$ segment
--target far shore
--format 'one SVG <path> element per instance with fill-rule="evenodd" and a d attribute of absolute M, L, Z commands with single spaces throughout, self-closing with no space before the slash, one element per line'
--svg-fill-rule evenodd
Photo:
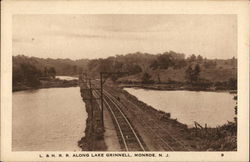
<path fill-rule="evenodd" d="M 194 86 L 179 84 L 139 84 L 141 83 L 133 84 L 125 84 L 121 83 L 120 85 L 119 83 L 119 87 L 126 88 L 137 88 L 153 90 L 168 91 L 186 90 L 191 91 L 203 91 L 218 92 L 222 92 L 237 93 L 237 90 L 233 89 L 226 88 L 208 87 Z"/>
<path fill-rule="evenodd" d="M 237 93 L 237 90 L 223 87 L 224 88 L 209 87 L 193 86 L 181 84 L 141 84 L 143 83 L 129 84 L 119 83 L 118 86 L 122 88 L 136 88 L 152 90 L 167 91 L 176 91 L 180 90 L 197 91 L 219 92 L 227 92 L 235 94 Z M 75 87 L 79 86 L 78 84 L 78 80 L 76 79 L 72 80 L 52 79 L 53 80 L 45 81 L 41 81 L 41 84 L 37 87 L 30 87 L 23 84 L 18 85 L 13 87 L 12 92 L 22 91 L 29 90 L 41 89 L 48 88 L 60 88 L 71 87 Z"/>
<path fill-rule="evenodd" d="M 28 90 L 32 90 L 48 88 L 60 88 L 73 87 L 77 87 L 78 85 L 78 81 L 77 79 L 73 80 L 63 80 L 57 79 L 53 79 L 51 80 L 43 81 L 42 80 L 40 85 L 36 87 L 33 87 L 27 86 L 23 84 L 19 84 L 18 86 L 14 86 L 12 90 L 12 92 L 23 91 Z"/>

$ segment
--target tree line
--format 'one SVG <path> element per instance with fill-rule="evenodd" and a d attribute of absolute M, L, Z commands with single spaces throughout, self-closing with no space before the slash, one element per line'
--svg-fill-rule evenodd
<path fill-rule="evenodd" d="M 49 58 L 43 59 L 45 58 L 30 57 L 22 55 L 17 55 L 19 56 L 13 56 L 13 66 L 17 67 L 18 66 L 23 63 L 28 64 L 30 64 L 34 66 L 38 69 L 42 71 L 44 71 L 45 66 L 46 67 L 48 68 L 53 67 L 56 69 L 57 75 L 76 75 L 80 73 L 85 69 L 87 65 L 89 60 L 85 59 L 74 60 L 68 59 L 53 59 Z"/>
<path fill-rule="evenodd" d="M 41 84 L 40 81 L 43 77 L 44 80 L 45 78 L 50 79 L 54 79 L 56 75 L 56 71 L 54 67 L 48 67 L 50 68 L 44 67 L 44 70 L 42 71 L 34 66 L 34 65 L 27 63 L 22 63 L 18 66 L 13 66 L 13 70 L 12 77 L 13 86 L 24 85 L 30 87 L 37 87 Z"/>
<path fill-rule="evenodd" d="M 237 68 L 237 59 L 235 58 L 225 60 L 215 59 L 209 59 L 205 58 L 200 55 L 195 55 L 193 54 L 187 57 L 182 53 L 177 53 L 173 51 L 170 51 L 162 53 L 156 54 L 143 53 L 139 52 L 113 56 L 106 58 L 102 58 L 89 60 L 85 59 L 76 60 L 64 59 L 44 59 L 33 57 L 29 57 L 21 55 L 13 57 L 13 85 L 21 81 L 30 84 L 28 80 L 34 83 L 38 82 L 36 78 L 46 77 L 48 75 L 53 78 L 56 75 L 76 75 L 83 72 L 87 72 L 94 77 L 98 78 L 100 72 L 106 71 L 107 72 L 127 72 L 127 74 L 118 75 L 112 78 L 114 81 L 127 76 L 134 76 L 142 82 L 140 83 L 166 83 L 163 76 L 166 76 L 165 71 L 169 69 L 172 69 L 177 72 L 184 71 L 182 82 L 185 82 L 189 84 L 199 84 L 207 82 L 202 76 L 205 72 L 208 76 L 212 73 L 216 73 L 222 69 L 227 69 L 228 72 L 234 71 L 236 70 L 231 70 Z M 235 85 L 237 81 L 233 75 L 228 73 L 232 78 L 228 79 L 228 85 Z M 226 83 L 218 82 L 217 85 L 225 84 Z M 31 76 L 35 76 L 33 82 Z"/>

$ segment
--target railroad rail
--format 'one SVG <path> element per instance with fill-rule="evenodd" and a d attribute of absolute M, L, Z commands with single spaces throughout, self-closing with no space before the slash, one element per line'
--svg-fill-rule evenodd
<path fill-rule="evenodd" d="M 106 94 L 108 93 L 104 93 L 104 98 L 103 100 L 106 106 L 110 112 L 113 120 L 114 122 L 114 124 L 118 131 L 118 138 L 122 149 L 126 151 L 144 151 L 146 150 L 141 139 L 140 139 L 132 125 L 127 118 L 120 108 L 120 107 L 111 97 Z M 92 94 L 96 97 L 100 96 L 99 91 L 94 90 Z M 97 102 L 99 106 L 100 108 L 100 104 Z"/>
<path fill-rule="evenodd" d="M 149 125 L 149 122 L 146 123 L 143 119 L 140 119 L 140 122 L 145 126 L 152 132 L 156 138 L 153 139 L 160 142 L 158 143 L 161 143 L 161 146 L 167 151 L 182 151 L 180 150 L 187 151 L 191 151 L 191 150 L 187 144 L 186 144 L 182 141 L 173 136 L 165 129 L 161 127 L 156 123 L 152 122 L 151 121 Z M 120 102 L 116 100 L 115 99 L 115 97 L 107 91 L 105 90 L 104 89 L 104 93 L 111 98 L 116 101 L 116 104 L 124 108 L 127 107 Z M 128 100 L 126 100 L 130 103 L 135 107 L 139 109 L 139 107 L 132 102 Z M 163 133 L 157 133 L 161 131 Z"/>
<path fill-rule="evenodd" d="M 117 130 L 118 130 L 117 133 L 120 145 L 121 145 L 121 149 L 127 151 L 144 151 L 147 149 L 145 145 L 137 134 L 135 130 L 129 120 L 123 112 L 124 109 L 127 109 L 127 105 L 125 105 L 119 101 L 116 97 L 105 89 L 103 89 L 103 101 L 106 107 L 109 111 L 111 115 L 114 124 Z M 158 125 L 157 123 L 153 122 L 146 122 L 144 118 L 137 117 L 140 118 L 140 123 L 151 132 L 153 138 L 152 139 L 161 145 L 162 148 L 167 151 L 191 151 L 191 150 L 190 146 L 186 144 L 182 141 L 172 135 L 164 128 Z M 93 88 L 93 94 L 95 98 L 100 98 L 100 92 L 95 88 L 95 84 L 92 84 Z M 141 109 L 138 106 L 129 100 L 126 100 L 137 109 Z M 101 110 L 101 105 L 100 105 L 97 100 L 97 104 Z"/>

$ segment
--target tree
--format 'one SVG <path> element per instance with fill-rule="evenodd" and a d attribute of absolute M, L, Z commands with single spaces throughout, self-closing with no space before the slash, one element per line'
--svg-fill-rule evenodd
<path fill-rule="evenodd" d="M 158 83 L 161 83 L 161 80 L 159 72 L 157 75 Z"/>
<path fill-rule="evenodd" d="M 55 78 L 56 74 L 56 71 L 54 67 L 50 67 L 48 71 L 48 75 L 53 78 Z"/>
<path fill-rule="evenodd" d="M 75 64 L 72 69 L 73 70 L 73 74 L 77 74 L 77 66 Z"/>
<path fill-rule="evenodd" d="M 200 55 L 197 56 L 197 60 L 200 64 L 203 60 L 203 57 Z"/>
<path fill-rule="evenodd" d="M 151 83 L 154 81 L 150 80 L 151 76 L 146 72 L 145 71 L 142 77 L 142 83 L 147 84 Z"/>
<path fill-rule="evenodd" d="M 165 53 L 161 55 L 155 60 L 151 63 L 150 67 L 154 69 L 154 70 L 157 69 L 168 69 L 169 67 L 174 65 L 174 59 L 172 55 L 167 53 Z"/>
<path fill-rule="evenodd" d="M 151 69 L 156 70 L 158 68 L 158 64 L 157 60 L 155 60 L 150 64 L 150 68 L 153 68 Z"/>
<path fill-rule="evenodd" d="M 185 77 L 188 82 L 192 82 L 193 69 L 192 69 L 191 65 L 189 65 L 185 72 Z"/>
<path fill-rule="evenodd" d="M 134 74 L 136 74 L 142 72 L 142 70 L 140 66 L 138 65 L 131 65 L 129 68 L 129 73 L 133 75 Z"/>
<path fill-rule="evenodd" d="M 30 64 L 23 63 L 20 65 L 21 71 L 21 72 L 24 78 L 23 79 L 23 83 L 28 86 L 33 87 L 38 87 L 40 84 L 39 78 L 41 75 L 42 74 L 40 70 L 39 70 L 34 66 Z"/>
<path fill-rule="evenodd" d="M 108 59 L 99 59 L 99 63 L 98 70 L 100 73 L 102 71 L 109 72 L 113 71 L 112 64 L 112 60 Z"/>
<path fill-rule="evenodd" d="M 118 71 L 122 71 L 123 65 L 123 63 L 118 61 L 115 61 L 113 67 L 115 69 Z"/>
<path fill-rule="evenodd" d="M 196 64 L 196 65 L 193 72 L 194 73 L 193 75 L 193 79 L 196 83 L 198 81 L 200 74 L 201 69 L 200 68 L 199 64 Z"/>
<path fill-rule="evenodd" d="M 17 85 L 19 83 L 23 82 L 24 78 L 24 76 L 20 68 L 16 67 L 13 66 L 13 70 L 12 75 L 13 73 L 12 77 L 12 81 L 13 85 Z"/>
<path fill-rule="evenodd" d="M 237 59 L 233 56 L 230 62 L 232 66 L 236 66 L 237 62 Z"/>
<path fill-rule="evenodd" d="M 198 82 L 201 70 L 199 64 L 196 64 L 195 68 L 193 69 L 190 64 L 190 67 L 189 65 L 185 72 L 186 74 L 186 80 L 192 84 Z"/>
<path fill-rule="evenodd" d="M 193 54 L 186 59 L 191 62 L 197 61 L 196 60 L 196 56 Z"/>
<path fill-rule="evenodd" d="M 173 66 L 173 60 L 172 62 L 173 59 L 171 55 L 169 54 L 164 54 L 158 57 L 158 62 L 161 70 L 162 69 L 168 69 L 172 64 Z"/>
<path fill-rule="evenodd" d="M 174 63 L 174 69 L 180 69 L 186 66 L 187 64 L 185 60 L 183 59 L 177 59 L 179 60 L 175 60 Z"/>
<path fill-rule="evenodd" d="M 78 73 L 81 74 L 83 73 L 83 67 L 78 67 Z"/>
<path fill-rule="evenodd" d="M 228 80 L 228 85 L 230 89 L 236 90 L 237 88 L 237 79 L 231 78 Z"/>
<path fill-rule="evenodd" d="M 48 70 L 46 66 L 44 68 L 44 73 L 43 71 L 44 75 L 44 76 L 48 76 Z"/>

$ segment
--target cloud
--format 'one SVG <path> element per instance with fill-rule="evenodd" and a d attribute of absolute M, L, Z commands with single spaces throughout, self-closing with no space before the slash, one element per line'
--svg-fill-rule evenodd
<path fill-rule="evenodd" d="M 36 42 L 38 41 L 34 38 L 20 37 L 14 37 L 13 35 L 12 42 L 15 43 L 32 43 L 36 41 Z"/>
<path fill-rule="evenodd" d="M 53 31 L 49 33 L 47 33 L 47 35 L 54 36 L 68 37 L 73 38 L 89 38 L 87 39 L 92 38 L 107 38 L 108 36 L 100 34 L 90 34 L 78 32 L 77 34 L 77 32 L 61 31 Z"/>
<path fill-rule="evenodd" d="M 90 58 L 94 56 L 107 56 L 114 55 L 118 53 L 128 53 L 136 51 L 143 51 L 151 53 L 157 53 L 168 50 L 179 51 L 188 54 L 195 53 L 200 54 L 208 58 L 228 58 L 236 55 L 237 50 L 236 46 L 237 36 L 236 23 L 236 17 L 231 15 L 34 15 L 19 15 L 13 17 L 13 43 L 15 43 L 13 47 L 13 53 L 29 53 L 32 55 L 43 57 L 47 56 L 54 57 L 62 57 L 70 55 L 70 57 L 81 58 L 83 55 Z"/>

